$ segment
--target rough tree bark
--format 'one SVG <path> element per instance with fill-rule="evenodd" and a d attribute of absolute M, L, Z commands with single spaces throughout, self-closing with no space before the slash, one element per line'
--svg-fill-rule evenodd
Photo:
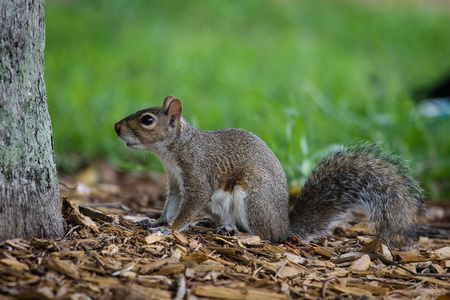
<path fill-rule="evenodd" d="M 17 237 L 29 239 L 35 237 L 57 238 L 63 235 L 60 195 L 54 157 L 51 122 L 47 105 L 47 98 L 44 80 L 44 51 L 45 43 L 44 0 L 0 0 L 0 166 L 0 240 Z"/>

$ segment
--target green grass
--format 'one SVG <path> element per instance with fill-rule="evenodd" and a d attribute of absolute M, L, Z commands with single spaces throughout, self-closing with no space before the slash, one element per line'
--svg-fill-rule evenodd
<path fill-rule="evenodd" d="M 238 127 L 253 131 L 269 144 L 281 161 L 292 183 L 304 180 L 315 161 L 334 145 L 363 141 L 380 141 L 386 149 L 402 156 L 409 161 L 432 199 L 450 198 L 450 120 L 431 120 L 421 117 L 410 95 L 413 90 L 433 82 L 450 69 L 450 9 L 416 2 L 390 1 L 371 2 L 341 1 L 269 1 L 257 0 L 235 1 L 208 0 L 200 1 L 124 1 L 114 0 L 92 1 L 67 1 L 47 0 L 46 13 L 47 32 L 45 66 L 49 108 L 52 117 L 57 163 L 61 171 L 71 171 L 97 157 L 106 157 L 122 168 L 162 168 L 153 155 L 126 149 L 113 132 L 115 122 L 139 109 L 161 105 L 165 96 L 173 94 L 183 101 L 185 118 L 200 129 L 214 129 Z"/>

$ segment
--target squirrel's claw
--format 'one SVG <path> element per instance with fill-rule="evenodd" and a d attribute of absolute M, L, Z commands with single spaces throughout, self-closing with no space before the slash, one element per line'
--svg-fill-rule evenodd
<path fill-rule="evenodd" d="M 149 230 L 151 228 L 153 228 L 158 227 L 157 223 L 152 220 L 148 218 L 135 222 L 134 226 L 140 226 L 144 229 Z"/>
<path fill-rule="evenodd" d="M 166 235 L 169 235 L 173 233 L 173 231 L 169 228 L 165 226 L 158 226 L 160 227 L 150 228 L 146 229 L 150 232 L 155 233 L 159 232 Z"/>
<path fill-rule="evenodd" d="M 212 222 L 210 219 L 206 218 L 203 218 L 205 219 L 195 222 L 194 226 L 195 225 L 196 226 L 210 228 L 216 228 L 216 227 Z"/>
<path fill-rule="evenodd" d="M 228 223 L 224 223 L 221 227 L 218 228 L 217 233 L 222 234 L 220 235 L 234 236 L 238 236 L 239 234 L 239 232 L 236 226 L 232 224 Z"/>
<path fill-rule="evenodd" d="M 134 225 L 136 226 L 140 226 L 144 229 L 149 231 L 150 232 L 154 233 L 159 232 L 166 235 L 172 234 L 173 232 L 172 230 L 165 226 L 159 226 L 162 224 L 159 224 L 148 218 L 146 218 L 135 223 Z"/>

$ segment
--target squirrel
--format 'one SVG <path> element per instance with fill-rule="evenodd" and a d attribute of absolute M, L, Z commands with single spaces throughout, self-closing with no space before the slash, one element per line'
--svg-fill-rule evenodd
<path fill-rule="evenodd" d="M 184 230 L 200 213 L 222 232 L 236 234 L 238 230 L 254 234 L 273 242 L 279 242 L 293 236 L 297 236 L 305 240 L 310 240 L 327 233 L 353 209 L 359 208 L 365 211 L 375 235 L 382 237 L 389 244 L 404 244 L 416 237 L 414 222 L 427 211 L 423 199 L 423 191 L 418 183 L 411 175 L 410 169 L 397 157 L 382 152 L 377 145 L 364 144 L 338 149 L 320 161 L 304 184 L 293 208 L 289 207 L 289 192 L 286 175 L 279 161 L 267 144 L 256 135 L 244 129 L 226 129 L 215 131 L 200 130 L 187 122 L 182 116 L 182 102 L 172 96 L 167 96 L 162 107 L 154 107 L 139 111 L 116 123 L 113 128 L 130 149 L 151 151 L 160 159 L 168 175 L 168 194 L 162 214 L 156 223 L 147 219 L 138 223 L 153 232 L 169 233 Z"/>

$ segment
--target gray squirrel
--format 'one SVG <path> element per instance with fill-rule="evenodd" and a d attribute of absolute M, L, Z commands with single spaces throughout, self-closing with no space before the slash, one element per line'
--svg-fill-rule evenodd
<path fill-rule="evenodd" d="M 148 220 L 138 223 L 153 232 L 160 231 L 167 233 L 184 230 L 200 214 L 206 216 L 219 231 L 234 233 L 238 230 L 258 235 L 273 242 L 279 242 L 293 236 L 308 240 L 327 233 L 353 209 L 359 208 L 365 211 L 375 234 L 383 237 L 388 244 L 403 244 L 415 237 L 414 222 L 427 211 L 423 202 L 423 193 L 417 181 L 412 178 L 410 170 L 396 157 L 383 153 L 378 147 L 365 144 L 336 150 L 319 163 L 303 186 L 294 206 L 290 211 L 287 179 L 280 162 L 268 146 L 255 134 L 243 129 L 226 129 L 215 131 L 200 130 L 189 124 L 182 116 L 182 105 L 180 100 L 168 95 L 161 107 L 154 107 L 139 111 L 116 123 L 114 127 L 117 134 L 131 149 L 149 151 L 157 155 L 168 174 L 168 193 L 163 212 L 159 220 L 155 223 Z"/>

